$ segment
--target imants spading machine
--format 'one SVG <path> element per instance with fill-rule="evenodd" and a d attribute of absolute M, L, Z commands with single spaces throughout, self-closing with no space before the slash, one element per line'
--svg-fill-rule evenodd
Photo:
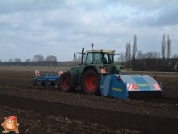
<path fill-rule="evenodd" d="M 149 97 L 154 97 L 158 98 L 162 97 L 162 83 L 158 83 L 153 77 L 146 75 L 124 75 L 110 74 L 101 78 L 100 85 L 100 93 L 104 96 L 112 97 L 117 98 L 132 98 Z"/>

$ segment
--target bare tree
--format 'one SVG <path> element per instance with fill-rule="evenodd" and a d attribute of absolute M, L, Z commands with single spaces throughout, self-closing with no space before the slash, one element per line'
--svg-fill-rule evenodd
<path fill-rule="evenodd" d="M 131 48 L 130 43 L 126 43 L 126 51 L 125 56 L 126 66 L 129 71 L 130 66 L 130 62 L 129 64 L 131 57 Z"/>
<path fill-rule="evenodd" d="M 126 47 L 125 56 L 126 65 L 125 65 L 128 70 L 128 43 L 126 43 Z"/>
<path fill-rule="evenodd" d="M 147 53 L 147 58 L 151 58 L 150 59 L 154 58 L 154 52 L 147 52 L 146 55 Z"/>
<path fill-rule="evenodd" d="M 13 61 L 12 57 L 11 59 L 10 57 L 9 62 L 10 67 Z"/>
<path fill-rule="evenodd" d="M 165 57 L 166 53 L 165 55 L 166 48 L 166 45 L 165 34 L 163 34 L 162 47 L 161 53 L 162 55 L 163 62 L 162 67 L 164 68 L 165 61 Z"/>
<path fill-rule="evenodd" d="M 10 57 L 9 62 L 13 62 L 13 59 L 11 58 Z"/>
<path fill-rule="evenodd" d="M 51 67 L 54 62 L 56 64 L 57 63 L 57 59 L 56 56 L 50 55 L 46 57 L 46 60 L 49 64 L 50 62 Z"/>
<path fill-rule="evenodd" d="M 178 54 L 175 54 L 171 57 L 174 58 L 178 58 Z"/>
<path fill-rule="evenodd" d="M 135 64 L 136 60 L 135 59 L 137 51 L 137 37 L 138 36 L 134 35 L 133 47 L 132 56 L 133 56 L 132 65 L 133 70 L 135 70 L 135 68 L 136 62 Z"/>
<path fill-rule="evenodd" d="M 15 58 L 14 61 L 18 66 L 21 61 L 21 59 L 19 58 Z"/>
<path fill-rule="evenodd" d="M 21 59 L 20 58 L 16 58 L 15 57 L 14 62 L 21 62 Z"/>
<path fill-rule="evenodd" d="M 135 34 L 134 36 L 133 49 L 133 58 L 135 58 L 137 51 L 137 36 Z"/>
<path fill-rule="evenodd" d="M 26 59 L 26 62 L 30 62 L 31 60 L 30 59 Z"/>
<path fill-rule="evenodd" d="M 171 55 L 171 39 L 169 38 L 169 34 L 167 37 L 167 59 L 169 59 Z"/>
<path fill-rule="evenodd" d="M 160 53 L 156 51 L 149 51 L 151 52 L 147 52 L 145 55 L 146 60 L 146 64 L 147 70 L 157 70 L 158 65 L 159 63 L 158 64 L 159 60 L 158 60 L 160 57 Z"/>
<path fill-rule="evenodd" d="M 143 53 L 142 51 L 138 51 L 136 59 L 137 58 L 138 59 L 142 59 Z"/>
<path fill-rule="evenodd" d="M 153 52 L 147 52 L 146 55 L 146 64 L 147 70 L 150 70 L 152 66 L 152 62 L 151 61 L 153 60 L 151 60 L 154 56 L 153 57 Z"/>
<path fill-rule="evenodd" d="M 26 59 L 26 62 L 28 65 L 29 66 L 31 60 L 30 59 Z"/>
<path fill-rule="evenodd" d="M 153 54 L 153 58 L 157 58 L 155 59 L 160 58 L 160 53 L 156 51 L 154 51 Z"/>
<path fill-rule="evenodd" d="M 166 45 L 165 34 L 163 34 L 162 46 L 161 50 L 162 58 L 165 58 Z"/>
<path fill-rule="evenodd" d="M 153 63 L 152 61 L 153 66 L 152 66 L 154 70 L 157 70 L 158 68 L 158 66 L 159 62 L 158 64 L 159 60 L 157 60 L 161 57 L 160 56 L 159 52 L 155 51 L 153 53 Z"/>
<path fill-rule="evenodd" d="M 38 56 L 38 54 L 34 56 L 33 59 L 34 62 L 40 62 L 44 61 L 44 59 L 43 55 L 39 54 Z"/>
<path fill-rule="evenodd" d="M 128 63 L 129 67 L 130 68 L 131 55 L 131 46 L 129 41 L 128 48 L 128 55 L 129 65 Z"/>
<path fill-rule="evenodd" d="M 120 60 L 122 65 L 124 65 L 124 52 L 120 52 L 119 55 L 120 57 L 117 59 Z"/>
<path fill-rule="evenodd" d="M 33 57 L 33 61 L 36 62 L 40 63 L 40 67 L 41 66 L 41 62 L 45 61 L 44 60 L 44 59 L 43 55 L 39 54 L 38 56 L 38 54 Z"/>
<path fill-rule="evenodd" d="M 137 71 L 139 68 L 139 71 L 142 67 L 143 69 L 144 64 L 144 60 L 142 60 L 143 58 L 143 52 L 142 51 L 138 51 L 137 54 L 136 58 L 137 60 Z"/>

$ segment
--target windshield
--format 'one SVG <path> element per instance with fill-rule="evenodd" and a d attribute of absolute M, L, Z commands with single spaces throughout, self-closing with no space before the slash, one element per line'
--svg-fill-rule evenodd
<path fill-rule="evenodd" d="M 104 64 L 109 64 L 113 63 L 113 55 L 112 54 L 102 53 L 87 53 L 86 62 L 84 63 L 89 64 L 99 64 L 103 63 Z"/>

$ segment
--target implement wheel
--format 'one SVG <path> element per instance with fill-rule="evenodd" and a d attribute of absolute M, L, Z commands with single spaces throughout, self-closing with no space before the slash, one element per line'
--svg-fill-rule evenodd
<path fill-rule="evenodd" d="M 88 69 L 88 70 L 84 72 L 83 78 L 82 82 L 84 91 L 86 94 L 92 95 L 95 94 L 93 95 L 97 95 L 99 94 L 99 90 L 100 80 L 98 73 L 94 70 L 96 69 Z"/>
<path fill-rule="evenodd" d="M 70 75 L 67 73 L 63 73 L 60 78 L 60 86 L 63 91 L 67 92 L 71 91 L 71 84 Z"/>

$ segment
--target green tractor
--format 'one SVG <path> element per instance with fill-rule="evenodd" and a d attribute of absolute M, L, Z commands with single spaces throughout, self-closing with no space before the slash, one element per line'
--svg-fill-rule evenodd
<path fill-rule="evenodd" d="M 120 72 L 120 67 L 114 63 L 115 50 L 87 50 L 86 53 L 84 53 L 84 49 L 83 47 L 82 54 L 81 63 L 79 66 L 72 67 L 70 70 L 68 70 L 61 75 L 60 80 L 60 86 L 63 91 L 67 92 L 75 90 L 79 85 L 80 85 L 86 94 L 92 95 L 96 95 L 100 93 L 100 80 L 102 75 L 113 74 L 119 74 Z M 85 55 L 85 59 L 83 63 L 84 56 Z M 74 57 L 75 59 L 75 55 L 74 53 Z"/>

